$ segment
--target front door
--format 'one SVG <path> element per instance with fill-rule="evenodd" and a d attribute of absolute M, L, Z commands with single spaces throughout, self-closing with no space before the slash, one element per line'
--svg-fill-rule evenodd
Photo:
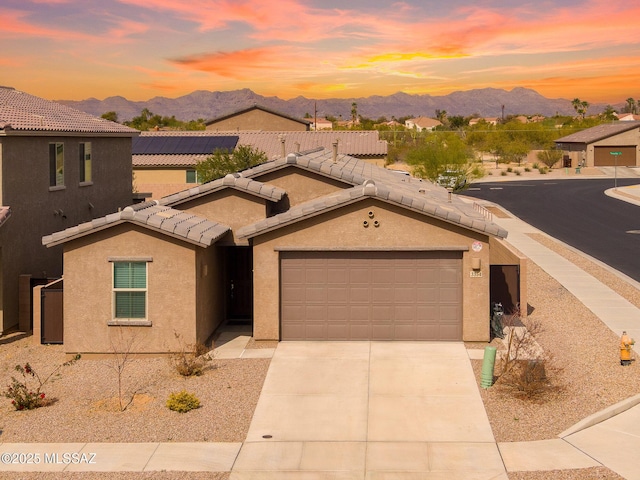
<path fill-rule="evenodd" d="M 235 320 L 252 320 L 253 312 L 253 264 L 252 251 L 251 247 L 227 247 L 225 256 L 226 260 L 226 304 L 227 318 Z"/>

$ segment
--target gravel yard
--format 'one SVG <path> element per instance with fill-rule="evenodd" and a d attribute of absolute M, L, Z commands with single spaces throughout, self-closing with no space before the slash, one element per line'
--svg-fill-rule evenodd
<path fill-rule="evenodd" d="M 166 359 L 137 359 L 127 365 L 123 377 L 128 398 L 136 391 L 132 404 L 122 413 L 117 408 L 117 376 L 108 360 L 81 360 L 60 370 L 60 376 L 43 389 L 52 403 L 46 407 L 17 413 L 6 398 L 0 398 L 0 442 L 155 442 L 206 441 L 239 442 L 245 438 L 269 363 L 267 359 L 216 360 L 213 367 L 200 377 L 182 378 L 169 365 Z M 585 417 L 617 402 L 640 392 L 639 366 L 621 367 L 619 363 L 618 337 L 564 288 L 531 262 L 528 271 L 528 293 L 531 312 L 525 323 L 538 322 L 542 331 L 535 337 L 538 344 L 551 356 L 554 388 L 552 394 L 532 401 L 516 398 L 499 382 L 490 389 L 479 389 L 497 442 L 538 440 L 552 438 Z M 35 346 L 30 338 L 0 343 L 0 387 L 3 391 L 8 384 L 15 365 L 29 362 L 40 375 L 45 375 L 65 359 L 61 346 Z M 544 235 L 536 235 L 536 239 L 590 273 L 636 305 L 640 303 L 640 292 L 622 279 Z M 64 478 L 72 480 L 135 478 L 161 480 L 227 479 L 229 474 L 205 473 L 158 472 L 154 473 L 97 473 L 65 474 Z M 516 472 L 508 474 L 511 480 L 573 479 L 621 479 L 605 467 L 580 470 L 545 472 Z M 202 402 L 202 407 L 185 415 L 170 411 L 164 406 L 169 393 L 183 389 L 195 393 Z M 54 473 L 21 474 L 20 478 L 50 480 L 60 476 Z M 472 361 L 476 378 L 480 379 L 481 361 Z M 0 473 L 0 478 L 15 478 L 15 474 Z M 270 346 L 251 343 L 254 348 Z M 498 346 L 502 341 L 494 340 L 492 344 Z M 476 344 L 469 347 L 484 348 Z"/>

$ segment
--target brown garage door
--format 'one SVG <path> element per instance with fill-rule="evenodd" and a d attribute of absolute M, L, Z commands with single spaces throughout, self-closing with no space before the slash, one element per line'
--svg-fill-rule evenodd
<path fill-rule="evenodd" d="M 457 341 L 462 339 L 462 303 L 461 252 L 281 252 L 281 339 L 286 340 L 442 340 Z"/>
<path fill-rule="evenodd" d="M 594 152 L 594 166 L 636 166 L 636 146 L 596 146 Z M 611 155 L 611 152 L 620 152 L 620 155 Z"/>

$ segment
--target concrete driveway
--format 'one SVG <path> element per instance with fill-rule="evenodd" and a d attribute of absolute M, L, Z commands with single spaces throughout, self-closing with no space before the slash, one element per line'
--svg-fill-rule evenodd
<path fill-rule="evenodd" d="M 487 418 L 465 347 L 462 343 L 415 342 L 281 342 L 275 351 L 248 434 L 232 470 L 230 480 L 267 479 L 395 479 L 508 479 Z"/>

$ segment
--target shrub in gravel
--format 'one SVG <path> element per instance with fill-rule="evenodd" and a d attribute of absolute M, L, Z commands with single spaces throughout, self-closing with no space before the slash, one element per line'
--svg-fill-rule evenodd
<path fill-rule="evenodd" d="M 16 410 L 29 410 L 41 407 L 47 403 L 46 396 L 42 389 L 48 382 L 52 380 L 57 373 L 63 366 L 67 366 L 73 363 L 81 357 L 78 355 L 71 360 L 57 366 L 47 377 L 41 378 L 29 363 L 22 365 L 16 365 L 15 370 L 21 374 L 22 379 L 20 380 L 12 376 L 11 384 L 7 388 L 3 395 L 7 398 L 11 399 L 11 403 Z"/>
<path fill-rule="evenodd" d="M 185 413 L 191 410 L 196 409 L 200 407 L 200 402 L 198 398 L 193 394 L 186 391 L 187 390 L 181 390 L 183 391 L 171 393 L 165 405 L 171 410 L 181 413 Z"/>
<path fill-rule="evenodd" d="M 181 342 L 180 350 L 174 354 L 170 355 L 169 360 L 173 368 L 181 375 L 186 377 L 193 376 L 199 376 L 203 374 L 206 367 L 213 359 L 210 349 L 201 343 L 191 344 L 187 345 Z M 181 341 L 181 336 L 176 333 L 175 335 L 177 340 Z"/>

